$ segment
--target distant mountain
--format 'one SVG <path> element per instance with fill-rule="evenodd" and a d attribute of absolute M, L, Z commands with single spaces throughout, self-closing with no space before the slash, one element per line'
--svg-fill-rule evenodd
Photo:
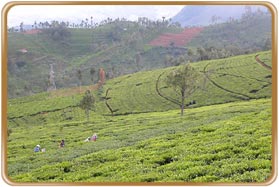
<path fill-rule="evenodd" d="M 257 6 L 231 5 L 187 5 L 175 16 L 172 18 L 172 22 L 179 22 L 183 27 L 188 26 L 206 26 L 212 23 L 222 23 L 227 21 L 231 18 L 235 19 L 239 19 L 246 11 L 249 11 L 254 12 L 259 10 L 263 12 L 267 12 L 268 10 L 266 7 L 262 6 Z"/>

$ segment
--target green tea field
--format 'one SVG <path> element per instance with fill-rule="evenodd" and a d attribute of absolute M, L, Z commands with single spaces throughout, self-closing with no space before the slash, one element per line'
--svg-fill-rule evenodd
<path fill-rule="evenodd" d="M 186 104 L 194 100 L 195 104 L 187 105 L 184 116 L 181 116 L 178 104 L 180 98 L 164 81 L 167 74 L 179 67 L 173 67 L 131 74 L 108 80 L 100 89 L 96 89 L 91 86 L 83 87 L 82 92 L 78 93 L 70 89 L 59 90 L 8 100 L 7 175 L 12 182 L 108 182 L 183 182 L 191 182 L 262 183 L 268 181 L 274 172 L 272 149 L 272 72 L 257 62 L 255 55 L 268 66 L 272 66 L 271 51 L 264 51 L 259 53 L 194 63 L 192 65 L 204 79 L 204 87 L 186 99 Z M 78 107 L 86 89 L 91 89 L 96 101 L 95 106 L 87 120 L 84 111 Z M 98 137 L 96 141 L 85 142 L 93 133 L 97 133 Z M 34 148 L 38 144 L 47 151 L 34 153 Z M 59 149 L 59 141 L 65 139 L 65 147 Z M 114 110 L 113 115 L 106 104 Z"/>

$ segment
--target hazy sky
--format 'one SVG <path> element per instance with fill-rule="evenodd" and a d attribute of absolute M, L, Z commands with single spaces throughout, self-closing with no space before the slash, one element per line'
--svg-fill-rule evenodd
<path fill-rule="evenodd" d="M 34 24 L 34 21 L 41 22 L 56 20 L 61 21 L 67 21 L 72 22 L 79 23 L 86 18 L 90 19 L 92 15 L 94 22 L 98 22 L 109 17 L 112 18 L 120 18 L 124 17 L 129 20 L 136 20 L 140 17 L 147 17 L 153 20 L 162 19 L 162 16 L 169 18 L 177 14 L 184 6 L 166 5 L 16 5 L 10 9 L 7 16 L 8 20 L 8 27 L 17 26 L 22 22 L 26 25 L 27 24 Z"/>

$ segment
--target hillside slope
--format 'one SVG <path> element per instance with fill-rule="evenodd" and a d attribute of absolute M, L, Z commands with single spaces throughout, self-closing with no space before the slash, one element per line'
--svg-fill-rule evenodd
<path fill-rule="evenodd" d="M 223 59 L 207 61 L 203 61 L 196 63 L 192 63 L 193 67 L 200 71 L 205 76 L 206 86 L 204 90 L 200 90 L 195 93 L 186 100 L 186 103 L 195 100 L 197 104 L 188 107 L 194 107 L 235 101 L 240 100 L 245 100 L 254 99 L 271 96 L 271 71 L 258 64 L 258 63 L 255 59 L 255 54 L 251 54 Z M 108 81 L 103 90 L 103 96 L 105 95 L 106 89 L 111 88 L 108 95 L 111 99 L 107 102 L 115 109 L 118 109 L 117 114 L 134 113 L 157 111 L 163 111 L 173 109 L 178 107 L 178 105 L 169 101 L 159 95 L 158 91 L 164 96 L 175 100 L 179 102 L 180 98 L 172 89 L 167 87 L 164 81 L 164 77 L 171 71 L 175 69 L 175 67 L 170 68 L 138 73 L 121 77 Z M 271 52 L 261 52 L 258 56 L 270 65 L 271 65 Z M 104 108 L 100 106 L 100 111 Z"/>
<path fill-rule="evenodd" d="M 14 126 L 8 140 L 8 174 L 13 182 L 136 182 L 266 182 L 272 174 L 271 135 L 271 99 L 266 99 L 254 100 L 189 109 L 184 117 L 180 117 L 178 110 L 170 111 L 110 117 L 96 115 L 87 123 L 83 122 L 81 117 L 71 122 L 36 124 Z M 97 142 L 83 142 L 83 140 L 95 132 L 99 133 Z M 38 144 L 47 149 L 45 153 L 33 153 L 33 147 Z M 57 148 L 60 139 L 65 139 L 67 145 L 62 149 Z"/>
<path fill-rule="evenodd" d="M 175 58 L 181 56 L 188 61 L 196 61 L 208 59 L 225 58 L 231 56 L 242 54 L 246 54 L 271 49 L 271 15 L 260 12 L 256 12 L 251 16 L 247 16 L 240 20 L 232 20 L 223 24 L 214 24 L 210 26 L 202 28 L 186 28 L 187 32 L 182 28 L 177 25 L 160 21 L 156 22 L 144 19 L 134 22 L 117 20 L 108 22 L 95 28 L 63 28 L 63 33 L 68 36 L 60 38 L 56 31 L 51 34 L 49 30 L 33 34 L 21 33 L 8 33 L 8 92 L 9 98 L 14 98 L 29 95 L 46 91 L 49 84 L 50 65 L 53 64 L 54 70 L 56 88 L 68 88 L 80 85 L 91 85 L 98 81 L 98 73 L 99 68 L 105 68 L 107 79 L 111 79 L 123 75 L 166 67 L 174 64 L 165 61 L 171 57 Z M 82 78 L 80 81 L 76 73 L 80 70 Z M 93 67 L 96 74 L 90 74 Z"/>
<path fill-rule="evenodd" d="M 203 90 L 199 90 L 186 100 L 186 104 L 195 99 L 196 103 L 188 107 L 195 107 L 242 100 L 246 100 L 271 97 L 271 71 L 260 64 L 255 60 L 256 54 L 249 54 L 230 58 L 192 63 L 193 67 L 201 72 L 201 75 L 205 77 L 206 85 Z M 110 115 L 110 110 L 106 107 L 104 98 L 109 88 L 107 97 L 111 98 L 107 102 L 114 110 L 118 110 L 114 115 L 163 111 L 179 108 L 178 105 L 160 96 L 160 94 L 166 97 L 170 97 L 178 101 L 180 100 L 178 95 L 174 92 L 172 88 L 168 88 L 165 84 L 164 77 L 177 67 L 172 67 L 168 68 L 149 71 L 123 76 L 113 79 L 107 81 L 103 88 L 93 92 L 97 100 L 96 107 L 96 112 L 103 115 Z M 70 115 L 73 119 L 81 114 L 77 106 L 86 89 L 91 89 L 94 87 L 84 87 L 83 92 L 76 92 L 77 88 L 75 87 L 71 89 L 59 90 L 48 93 L 37 94 L 33 96 L 14 99 L 9 100 L 8 114 L 10 119 L 17 120 L 24 122 L 20 117 L 29 118 L 38 117 L 44 119 L 44 111 L 49 115 L 55 115 L 60 116 L 59 121 L 65 120 L 64 115 Z M 271 60 L 271 51 L 258 53 L 257 57 L 272 67 Z M 161 74 L 162 76 L 158 79 Z"/>
<path fill-rule="evenodd" d="M 62 40 L 54 35 L 49 35 L 47 30 L 40 33 L 31 34 L 23 33 L 8 33 L 8 69 L 9 75 L 8 79 L 9 93 L 9 97 L 12 98 L 42 92 L 47 90 L 48 77 L 50 70 L 50 64 L 54 65 L 55 79 L 57 88 L 65 88 L 77 85 L 79 81 L 76 75 L 79 68 L 82 73 L 82 85 L 87 85 L 92 84 L 90 71 L 93 67 L 97 72 L 101 67 L 106 70 L 108 78 L 112 78 L 118 76 L 156 67 L 163 67 L 163 64 L 158 57 L 161 52 L 166 52 L 166 49 L 150 49 L 150 46 L 145 45 L 156 36 L 166 32 L 175 33 L 181 31 L 182 29 L 172 25 L 157 25 L 155 26 L 150 23 L 149 27 L 136 22 L 122 21 L 115 21 L 100 26 L 93 29 L 83 28 L 69 28 L 65 29 L 69 36 Z M 140 62 L 135 62 L 137 54 L 141 58 Z M 98 76 L 96 72 L 93 81 L 97 82 Z"/>
<path fill-rule="evenodd" d="M 91 86 L 83 87 L 82 91 L 91 89 L 96 99 L 96 106 L 87 122 L 85 112 L 78 107 L 84 93 L 76 92 L 77 88 L 68 89 L 42 93 L 31 96 L 8 100 L 8 129 L 7 150 L 8 176 L 14 182 L 154 182 L 195 182 L 265 182 L 272 176 L 272 126 L 271 71 L 258 60 L 272 68 L 270 51 L 255 54 L 245 55 L 223 59 L 192 63 L 192 66 L 205 76 L 207 82 L 204 90 L 199 90 L 186 101 L 196 100 L 196 104 L 187 106 L 184 116 L 180 116 L 179 107 L 165 98 L 179 99 L 171 88 L 166 87 L 163 80 L 165 76 L 177 67 L 168 68 L 136 73 L 120 77 L 107 81 L 102 89 L 96 89 Z M 98 138 L 96 142 L 84 142 L 85 138 L 97 132 Z M 46 148 L 46 152 L 33 153 L 33 147 L 38 144 Z M 104 97 L 110 97 L 107 101 L 113 109 L 118 109 L 112 116 L 105 104 Z M 65 148 L 58 148 L 58 144 L 63 138 L 66 143 Z"/>

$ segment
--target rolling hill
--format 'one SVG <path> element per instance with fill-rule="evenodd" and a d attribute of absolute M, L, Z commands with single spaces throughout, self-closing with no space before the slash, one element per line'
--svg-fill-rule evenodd
<path fill-rule="evenodd" d="M 273 143 L 274 139 L 272 130 L 274 118 L 274 91 L 272 86 L 275 75 L 271 74 L 275 64 L 274 53 L 271 49 L 272 33 L 272 17 L 265 7 L 233 6 L 194 6 L 188 5 L 172 20 L 150 20 L 141 16 L 137 21 L 129 21 L 124 18 L 113 19 L 109 18 L 93 26 L 83 21 L 80 25 L 54 21 L 50 24 L 40 23 L 38 29 L 25 32 L 16 32 L 10 27 L 7 34 L 8 44 L 8 91 L 8 98 L 4 101 L 8 111 L 4 111 L 3 130 L 7 130 L 4 157 L 7 161 L 3 166 L 6 177 L 12 182 L 33 185 L 42 184 L 51 185 L 57 182 L 62 185 L 72 182 L 76 185 L 94 185 L 109 182 L 126 185 L 133 181 L 139 185 L 158 184 L 165 182 L 181 185 L 205 183 L 229 184 L 266 185 L 276 174 Z M 186 98 L 184 116 L 180 112 L 181 94 L 173 89 L 166 81 L 167 77 L 188 64 L 194 68 L 203 82 L 193 94 Z M 80 104 L 90 103 L 86 95 L 96 102 L 88 114 Z M 34 152 L 34 147 L 39 144 L 46 151 Z M 87 141 L 90 136 L 97 133 L 97 141 Z M 57 90 L 46 91 L 54 82 Z M 59 147 L 60 140 L 65 140 L 65 147 Z M 99 69 L 105 69 L 100 77 Z"/>
<path fill-rule="evenodd" d="M 97 111 L 101 114 L 110 114 L 104 102 L 104 98 L 109 88 L 108 97 L 112 98 L 108 101 L 113 108 L 119 109 L 116 114 L 141 113 L 163 111 L 175 109 L 179 106 L 171 102 L 160 96 L 158 92 L 167 97 L 171 97 L 176 100 L 179 100 L 179 96 L 170 88 L 165 85 L 164 78 L 166 75 L 177 67 L 168 67 L 170 68 L 143 72 L 127 75 L 112 79 L 107 81 L 103 87 L 97 90 L 92 86 L 86 86 L 81 93 L 74 91 L 79 89 L 76 87 L 63 91 L 63 89 L 51 92 L 46 92 L 32 96 L 14 99 L 10 99 L 9 114 L 10 118 L 18 118 L 22 116 L 30 116 L 38 114 L 41 112 L 49 112 L 52 110 L 60 110 L 65 109 L 71 106 L 76 106 L 81 98 L 86 89 L 95 90 L 94 95 L 98 101 L 96 106 Z M 256 56 L 271 67 L 271 51 L 255 54 L 245 55 L 222 59 L 217 60 L 203 61 L 196 63 L 192 63 L 193 67 L 202 73 L 206 80 L 206 88 L 192 95 L 187 101 L 196 100 L 196 104 L 190 107 L 195 107 L 244 100 L 264 98 L 271 96 L 271 71 L 257 62 Z M 29 110 L 24 109 L 29 107 Z"/>
<path fill-rule="evenodd" d="M 57 182 L 61 184 L 68 182 L 75 182 L 75 184 L 94 184 L 94 182 L 123 182 L 119 184 L 128 184 L 125 182 L 139 182 L 143 185 L 147 182 L 170 182 L 184 185 L 189 182 L 203 182 L 260 184 L 269 180 L 272 175 L 271 132 L 271 99 L 260 99 L 256 100 L 246 101 L 189 109 L 184 117 L 180 117 L 178 110 L 164 112 L 146 113 L 123 116 L 107 117 L 94 114 L 89 124 L 81 120 L 59 123 L 55 122 L 33 125 L 20 125 L 14 128 L 9 137 L 8 148 L 8 177 L 14 182 L 38 184 L 42 182 L 47 183 Z M 47 149 L 45 153 L 33 153 L 33 147 L 38 144 Z M 88 137 L 96 131 L 98 136 L 97 142 L 83 142 Z M 59 150 L 58 145 L 60 139 L 65 139 L 66 143 L 65 148 Z"/>
<path fill-rule="evenodd" d="M 105 69 L 109 78 L 142 70 L 163 67 L 163 63 L 160 63 L 159 54 L 166 51 L 166 49 L 152 49 L 146 45 L 153 37 L 165 32 L 175 33 L 183 29 L 172 26 L 163 26 L 159 28 L 156 27 L 148 28 L 137 23 L 125 21 L 116 21 L 116 22 L 105 24 L 94 29 L 68 28 L 69 35 L 67 39 L 61 40 L 53 38 L 56 35 L 49 35 L 45 32 L 35 34 L 15 33 L 9 33 L 8 40 L 8 69 L 9 75 L 8 79 L 9 91 L 9 98 L 17 97 L 41 92 L 47 90 L 47 84 L 50 68 L 50 64 L 54 65 L 55 78 L 57 87 L 62 88 L 75 86 L 79 83 L 76 73 L 79 68 L 82 71 L 83 77 L 82 85 L 88 85 L 92 83 L 89 71 L 93 67 L 97 71 L 101 67 Z M 138 65 L 135 62 L 136 55 L 140 55 L 142 59 Z M 94 78 L 96 83 L 98 77 L 97 72 Z M 26 50 L 23 54 L 22 50 Z"/>
<path fill-rule="evenodd" d="M 273 173 L 271 147 L 271 102 L 271 71 L 255 59 L 259 59 L 265 64 L 271 67 L 271 51 L 266 51 L 255 54 L 245 55 L 222 59 L 192 63 L 192 66 L 205 76 L 207 82 L 204 90 L 199 90 L 186 101 L 196 100 L 196 104 L 188 106 L 184 116 L 179 115 L 179 107 L 164 97 L 179 99 L 172 89 L 167 87 L 164 82 L 164 76 L 179 67 L 172 67 L 126 75 L 109 80 L 105 84 L 100 90 L 91 86 L 82 90 L 91 89 L 96 99 L 96 108 L 91 114 L 88 122 L 85 117 L 85 113 L 78 106 L 83 94 L 74 92 L 75 88 L 42 93 L 14 99 L 8 99 L 8 139 L 7 143 L 8 177 L 15 182 L 166 182 L 239 182 L 260 184 L 269 180 Z M 105 103 L 104 97 L 110 97 L 107 101 L 113 109 L 119 109 L 112 117 Z M 83 142 L 86 137 L 91 136 L 95 131 L 98 135 L 98 140 L 94 142 Z M 46 148 L 46 152 L 34 153 L 33 148 L 38 144 Z M 58 144 L 61 139 L 65 139 L 66 144 L 65 148 L 58 148 Z"/>
<path fill-rule="evenodd" d="M 198 61 L 206 59 L 221 58 L 242 54 L 247 54 L 259 51 L 271 49 L 271 19 L 270 15 L 260 12 L 254 13 L 252 17 L 245 17 L 239 20 L 235 20 L 227 23 L 217 24 L 197 29 L 193 28 L 182 28 L 177 25 L 168 22 L 144 20 L 137 22 L 133 22 L 122 20 L 118 20 L 110 21 L 93 29 L 87 28 L 58 28 L 51 30 L 46 29 L 42 32 L 31 34 L 13 32 L 8 34 L 8 92 L 9 98 L 14 98 L 29 95 L 46 91 L 48 86 L 48 79 L 50 71 L 50 65 L 53 64 L 54 70 L 56 88 L 68 88 L 76 86 L 81 82 L 82 85 L 92 85 L 98 81 L 98 75 L 96 72 L 93 76 L 89 73 L 93 67 L 97 73 L 99 68 L 105 68 L 107 79 L 142 71 L 152 70 L 175 65 L 165 61 L 169 57 L 174 57 L 182 56 L 188 61 Z M 79 69 L 82 73 L 82 80 L 80 81 L 77 76 Z"/>

